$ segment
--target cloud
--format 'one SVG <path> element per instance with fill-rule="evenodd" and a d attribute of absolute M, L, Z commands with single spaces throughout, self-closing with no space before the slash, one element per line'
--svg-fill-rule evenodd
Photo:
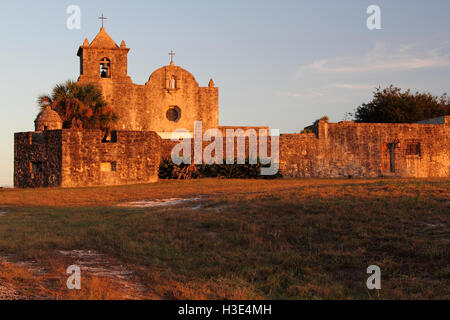
<path fill-rule="evenodd" d="M 344 83 L 340 83 L 338 84 L 333 84 L 332 87 L 344 89 L 373 89 L 377 86 L 376 85 L 360 84 Z"/>
<path fill-rule="evenodd" d="M 340 56 L 332 58 L 316 60 L 309 64 L 300 67 L 297 72 L 297 76 L 302 76 L 313 73 L 325 74 L 334 73 L 348 73 L 410 70 L 427 68 L 446 67 L 450 66 L 450 45 L 447 41 L 434 48 L 421 48 L 416 44 L 404 44 L 393 49 L 384 43 L 377 43 L 370 52 L 362 56 Z"/>
<path fill-rule="evenodd" d="M 289 97 L 296 98 L 306 98 L 310 99 L 319 98 L 324 96 L 324 94 L 320 92 L 310 92 L 308 93 L 280 93 L 279 96 Z"/>

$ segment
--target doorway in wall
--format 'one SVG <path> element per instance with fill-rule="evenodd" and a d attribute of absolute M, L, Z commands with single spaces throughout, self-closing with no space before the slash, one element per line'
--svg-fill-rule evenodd
<path fill-rule="evenodd" d="M 396 143 L 384 143 L 382 147 L 382 169 L 384 173 L 395 173 L 395 153 Z"/>

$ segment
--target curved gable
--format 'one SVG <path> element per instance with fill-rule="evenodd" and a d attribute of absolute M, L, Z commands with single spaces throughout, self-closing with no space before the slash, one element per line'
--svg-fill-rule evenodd
<path fill-rule="evenodd" d="M 192 83 L 195 87 L 199 87 L 199 85 L 195 78 L 191 73 L 184 69 L 178 66 L 170 65 L 168 66 L 164 66 L 154 71 L 150 76 L 148 80 L 145 84 L 147 86 L 152 86 L 161 87 L 161 86 L 170 90 L 171 82 L 174 76 L 175 78 L 179 89 L 183 87 L 188 83 Z"/>

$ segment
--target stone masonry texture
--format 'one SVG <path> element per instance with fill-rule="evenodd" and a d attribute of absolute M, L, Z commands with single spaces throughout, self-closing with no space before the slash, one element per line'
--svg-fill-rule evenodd
<path fill-rule="evenodd" d="M 154 132 L 119 131 L 112 134 L 117 141 L 105 141 L 105 134 L 99 130 L 52 130 L 54 131 L 15 133 L 15 163 L 14 185 L 18 187 L 48 187 L 52 186 L 71 187 L 108 185 L 116 185 L 154 182 L 158 180 L 158 172 L 160 157 L 161 138 Z"/>

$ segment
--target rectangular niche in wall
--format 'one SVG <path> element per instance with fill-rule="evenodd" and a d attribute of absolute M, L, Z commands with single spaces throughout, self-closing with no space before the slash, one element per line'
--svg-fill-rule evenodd
<path fill-rule="evenodd" d="M 406 155 L 415 156 L 421 156 L 421 147 L 420 142 L 412 141 L 410 141 L 406 143 Z"/>
<path fill-rule="evenodd" d="M 101 165 L 101 171 L 104 172 L 109 172 L 116 171 L 117 167 L 117 165 L 116 161 L 111 161 L 113 162 L 102 162 Z"/>
<path fill-rule="evenodd" d="M 102 143 L 117 143 L 117 131 L 112 131 L 110 132 L 105 134 L 102 140 Z"/>
<path fill-rule="evenodd" d="M 34 161 L 30 163 L 30 170 L 33 175 L 36 174 L 41 173 L 43 170 L 43 163 L 41 162 L 34 162 Z"/>

